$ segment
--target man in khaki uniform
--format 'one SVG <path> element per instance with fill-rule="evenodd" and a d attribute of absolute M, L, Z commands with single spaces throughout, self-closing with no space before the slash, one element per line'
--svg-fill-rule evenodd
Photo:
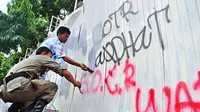
<path fill-rule="evenodd" d="M 13 103 L 9 109 L 7 110 L 10 112 L 42 112 L 42 111 L 47 104 L 52 100 L 57 90 L 57 86 L 55 83 L 40 79 L 40 75 L 47 69 L 51 70 L 63 76 L 75 86 L 79 88 L 81 87 L 81 86 L 80 82 L 75 80 L 70 72 L 65 69 L 62 69 L 61 66 L 52 59 L 51 60 L 52 52 L 52 51 L 46 47 L 41 47 L 36 51 L 36 55 L 28 58 L 20 62 L 13 67 L 6 76 L 3 81 L 0 81 L 0 98 L 5 102 L 9 102 Z"/>

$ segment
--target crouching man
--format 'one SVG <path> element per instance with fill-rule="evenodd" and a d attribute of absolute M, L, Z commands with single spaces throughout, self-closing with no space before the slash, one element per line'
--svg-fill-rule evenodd
<path fill-rule="evenodd" d="M 41 79 L 40 76 L 47 69 L 51 70 L 60 75 L 63 76 L 69 81 L 76 87 L 80 88 L 81 86 L 80 82 L 75 80 L 72 75 L 68 70 L 60 68 L 62 67 L 52 59 L 51 60 L 52 52 L 52 51 L 46 47 L 41 47 L 36 51 L 36 55 L 28 58 L 20 62 L 10 69 L 9 73 L 6 76 L 1 82 L 0 80 L 0 98 L 5 102 L 9 102 L 13 103 L 8 110 L 8 112 L 42 112 L 45 106 L 50 102 L 51 102 L 57 90 L 57 86 L 55 83 Z"/>

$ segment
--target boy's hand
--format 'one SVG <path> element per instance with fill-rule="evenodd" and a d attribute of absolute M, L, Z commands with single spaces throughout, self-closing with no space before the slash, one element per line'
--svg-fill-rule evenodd
<path fill-rule="evenodd" d="M 80 68 L 85 71 L 89 70 L 88 69 L 88 68 L 85 64 L 81 63 L 83 64 L 80 64 Z"/>

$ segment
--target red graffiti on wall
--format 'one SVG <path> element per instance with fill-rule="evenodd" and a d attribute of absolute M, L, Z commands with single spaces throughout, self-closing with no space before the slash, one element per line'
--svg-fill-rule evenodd
<path fill-rule="evenodd" d="M 151 88 L 149 91 L 149 96 L 147 105 L 144 112 L 148 112 L 152 106 L 153 111 L 156 112 L 155 101 L 155 94 L 154 89 Z M 136 94 L 136 112 L 141 112 L 139 108 L 140 108 L 140 96 L 141 92 L 140 88 L 138 88 Z"/>
<path fill-rule="evenodd" d="M 108 90 L 108 91 L 111 95 L 120 94 L 121 94 L 122 90 L 119 86 L 119 84 L 115 84 L 115 88 L 114 91 L 111 87 L 110 82 L 109 84 L 109 79 L 113 78 L 115 74 L 117 66 L 116 63 L 110 71 L 109 69 L 108 75 L 105 79 L 105 84 Z"/>
<path fill-rule="evenodd" d="M 98 68 L 95 73 L 95 75 L 93 75 L 91 85 L 92 92 L 94 93 L 98 92 L 99 89 L 99 87 L 101 92 L 104 90 L 101 88 L 100 89 L 102 79 L 102 74 L 100 70 Z M 98 83 L 96 86 L 97 87 L 92 87 L 96 84 L 94 84 L 95 79 L 98 75 L 99 78 Z"/>
<path fill-rule="evenodd" d="M 170 107 L 171 103 L 171 89 L 167 86 L 166 85 L 163 89 L 163 92 L 167 98 L 167 108 L 166 112 L 170 112 L 171 105 Z"/>
<path fill-rule="evenodd" d="M 85 77 L 89 76 L 85 73 L 84 73 L 81 78 L 81 83 L 82 87 L 85 87 L 81 89 L 83 90 L 81 90 L 83 94 L 89 93 L 90 89 L 89 91 L 89 85 L 88 80 L 85 79 Z"/>
<path fill-rule="evenodd" d="M 135 80 L 134 79 L 135 70 L 134 65 L 130 63 L 129 59 L 127 59 L 125 65 L 124 71 L 123 71 L 125 75 L 125 81 L 124 79 L 125 88 L 128 92 L 130 88 L 135 86 L 136 84 Z M 129 76 L 129 71 L 131 71 L 130 74 Z"/>
<path fill-rule="evenodd" d="M 120 87 L 119 84 L 115 83 L 116 84 L 110 83 L 115 80 L 116 75 L 122 74 L 118 73 L 116 74 L 118 65 L 117 67 L 116 63 L 109 71 L 108 69 L 108 74 L 105 78 L 103 83 L 103 79 L 103 77 L 101 72 L 98 68 L 95 72 L 91 77 L 91 81 L 89 80 L 83 80 L 84 77 L 89 74 L 84 74 L 81 79 L 82 85 L 85 85 L 86 89 L 83 89 L 84 93 L 86 94 L 90 92 L 94 94 L 98 92 L 106 91 L 105 90 L 106 88 L 110 95 L 121 95 L 123 91 L 124 92 L 128 92 L 131 88 L 135 88 L 137 87 L 135 79 L 135 68 L 133 64 L 127 59 L 125 63 L 125 66 L 123 70 L 123 73 L 125 77 L 124 80 L 124 88 Z M 180 81 L 176 86 L 176 88 L 174 92 L 175 102 L 174 106 L 172 106 L 172 91 L 170 87 L 166 86 L 164 86 L 162 90 L 163 94 L 163 95 L 166 99 L 166 112 L 171 112 L 176 111 L 174 112 L 179 112 L 182 110 L 190 108 L 191 110 L 195 112 L 199 112 L 200 110 L 200 102 L 195 102 L 190 94 L 187 84 L 183 81 Z M 156 94 L 154 89 L 153 88 L 149 89 L 148 96 L 147 104 L 144 110 L 142 111 L 141 111 L 140 106 L 140 99 L 142 91 L 141 88 L 137 88 L 136 91 L 135 102 L 135 106 L 136 112 L 149 112 L 149 111 L 158 112 L 158 109 L 156 105 Z M 200 88 L 200 71 L 198 71 L 198 78 L 195 82 L 194 80 L 193 89 L 194 91 L 198 91 Z M 181 101 L 181 93 L 183 93 L 183 94 L 186 99 L 186 101 Z M 104 82 L 105 84 L 105 88 L 103 88 L 103 84 Z M 98 83 L 96 85 L 95 81 L 96 82 Z M 90 83 L 92 84 L 90 86 L 89 82 Z"/>
<path fill-rule="evenodd" d="M 197 102 L 193 101 L 192 97 L 189 92 L 187 85 L 184 81 L 180 81 L 176 86 L 175 95 L 175 104 L 174 106 L 175 112 L 179 112 L 184 109 L 188 109 L 189 108 L 193 110 L 193 112 L 199 112 L 200 110 L 200 102 Z M 158 111 L 157 110 L 155 106 L 156 105 L 155 98 L 155 94 L 154 89 L 150 89 L 149 91 L 149 95 L 148 104 L 145 110 L 145 112 L 147 112 L 150 108 L 150 107 L 152 108 L 154 112 Z M 166 112 L 174 112 L 171 109 L 171 91 L 170 87 L 166 86 L 163 89 L 163 94 L 166 96 L 167 100 L 167 107 Z M 139 87 L 136 92 L 136 111 L 139 112 L 140 112 L 139 105 L 141 90 Z M 198 80 L 194 82 L 193 89 L 196 91 L 200 86 L 200 72 L 198 72 Z M 180 101 L 180 96 L 181 90 L 182 90 L 187 100 L 188 101 Z"/>
<path fill-rule="evenodd" d="M 101 86 L 102 78 L 102 74 L 100 70 L 98 68 L 93 75 L 92 78 L 91 85 L 89 85 L 89 81 L 88 81 L 86 77 L 86 80 L 84 80 L 86 76 L 87 78 L 88 76 L 88 74 L 84 73 L 81 78 L 81 82 L 82 86 L 83 86 L 85 87 L 81 90 L 83 94 L 86 94 L 90 92 L 91 91 L 93 93 L 97 93 L 98 91 L 102 92 L 103 90 L 103 86 Z M 98 81 L 97 85 L 95 85 L 95 81 L 97 80 L 95 80 L 98 76 Z"/>
<path fill-rule="evenodd" d="M 198 90 L 196 89 L 200 88 L 200 71 L 198 71 L 198 80 L 194 82 L 194 85 L 193 86 L 194 90 Z"/>
<path fill-rule="evenodd" d="M 136 103 L 135 101 L 136 107 L 136 112 L 140 112 L 140 108 L 139 110 L 140 105 L 139 100 L 140 102 L 140 97 L 141 91 L 139 87 L 136 92 L 136 101 L 135 99 Z"/>
<path fill-rule="evenodd" d="M 194 101 L 193 101 L 188 89 L 188 88 L 185 82 L 182 81 L 178 83 L 176 87 L 175 96 L 175 101 L 176 99 L 175 104 L 175 108 L 176 112 L 180 112 L 181 109 L 191 107 L 191 109 L 192 109 L 196 112 L 197 112 L 196 107 L 197 106 L 198 107 Z M 185 94 L 185 98 L 186 97 L 188 101 L 180 102 L 180 93 L 182 89 Z"/>
<path fill-rule="evenodd" d="M 124 90 L 129 91 L 131 87 L 135 87 L 136 83 L 134 79 L 135 72 L 135 68 L 133 64 L 131 63 L 130 63 L 129 59 L 127 59 L 125 65 L 124 70 L 123 68 L 123 73 L 125 77 L 124 82 L 124 88 L 120 87 L 119 84 L 113 84 L 111 83 L 114 79 L 116 75 L 117 67 L 118 67 L 116 63 L 109 71 L 108 69 L 108 74 L 105 78 L 104 80 L 105 86 L 108 91 L 111 95 L 120 95 L 123 91 Z M 93 92 L 91 93 L 96 93 L 100 90 L 102 92 L 104 88 L 103 87 L 102 77 L 103 77 L 101 72 L 98 68 L 93 75 L 92 73 L 92 77 L 88 80 L 84 80 L 85 77 L 88 77 L 89 74 L 86 74 L 82 75 L 81 80 L 82 86 L 86 87 L 83 90 L 82 88 L 82 92 L 86 94 L 86 93 Z M 94 87 L 96 81 L 97 82 L 99 83 Z M 90 87 L 89 85 L 90 82 Z"/>
<path fill-rule="evenodd" d="M 200 107 L 200 102 L 197 102 L 193 101 L 193 100 L 190 94 L 186 83 L 182 81 L 181 81 L 177 84 L 176 89 L 175 95 L 176 101 L 175 106 L 176 112 L 180 112 L 182 108 L 183 109 L 186 108 L 190 108 L 195 112 L 199 112 L 200 110 L 199 111 Z M 194 82 L 193 89 L 196 91 L 200 86 L 200 70 L 198 73 L 198 77 L 197 81 Z M 186 101 L 180 102 L 180 93 L 182 89 L 184 93 L 186 98 L 188 101 Z"/>

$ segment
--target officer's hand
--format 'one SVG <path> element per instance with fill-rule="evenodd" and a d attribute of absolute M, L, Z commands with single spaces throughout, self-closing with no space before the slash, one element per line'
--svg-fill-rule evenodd
<path fill-rule="evenodd" d="M 81 88 L 81 83 L 79 81 L 75 81 L 77 82 L 73 85 L 76 87 Z"/>
<path fill-rule="evenodd" d="M 81 90 L 81 83 L 78 81 L 76 81 L 76 84 L 74 86 L 79 88 L 80 93 L 83 94 L 83 92 Z"/>

